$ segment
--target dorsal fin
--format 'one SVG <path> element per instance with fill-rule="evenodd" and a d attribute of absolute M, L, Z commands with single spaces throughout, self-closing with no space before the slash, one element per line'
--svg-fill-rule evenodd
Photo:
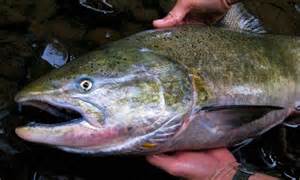
<path fill-rule="evenodd" d="M 266 33 L 266 31 L 261 21 L 256 17 L 247 11 L 247 10 L 242 3 L 236 3 L 238 4 L 234 4 L 221 21 L 219 25 L 223 26 L 230 29 L 238 31 L 244 31 L 256 33 Z"/>

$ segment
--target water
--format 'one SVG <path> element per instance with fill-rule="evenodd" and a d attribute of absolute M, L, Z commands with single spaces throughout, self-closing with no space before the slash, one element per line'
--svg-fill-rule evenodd
<path fill-rule="evenodd" d="M 106 43 L 143 30 L 151 28 L 151 20 L 162 16 L 170 6 L 170 1 L 130 1 L 130 3 L 124 3 L 125 1 L 112 0 L 107 2 L 112 4 L 104 5 L 102 1 L 78 1 L 34 0 L 30 1 L 22 0 L 14 1 L 0 0 L 0 82 L 0 178 L 4 180 L 8 179 L 57 180 L 71 180 L 94 179 L 93 177 L 116 179 L 177 179 L 150 165 L 146 162 L 144 157 L 93 157 L 70 154 L 48 147 L 25 142 L 16 137 L 13 129 L 20 124 L 24 123 L 28 117 L 25 113 L 20 113 L 21 108 L 14 104 L 13 98 L 17 91 L 30 82 L 53 69 L 59 67 L 81 55 Z M 242 147 L 233 154 L 242 162 L 255 167 L 260 171 L 287 178 L 299 177 L 300 161 L 300 144 L 297 140 L 300 130 L 279 126 L 258 139 Z M 107 11 L 105 14 L 92 9 L 96 8 Z M 84 2 L 85 6 L 79 4 Z"/>

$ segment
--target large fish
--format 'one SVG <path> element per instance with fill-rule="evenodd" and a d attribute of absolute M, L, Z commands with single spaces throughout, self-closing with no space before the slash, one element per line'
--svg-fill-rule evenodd
<path fill-rule="evenodd" d="M 100 154 L 145 154 L 179 150 L 195 150 L 229 146 L 260 135 L 289 118 L 297 116 L 297 111 L 300 107 L 300 38 L 276 35 L 262 35 L 247 33 L 235 32 L 220 28 L 192 26 L 183 26 L 169 29 L 146 31 L 129 37 L 110 44 L 101 50 L 97 50 L 86 55 L 43 77 L 29 85 L 16 96 L 16 101 L 22 104 L 35 106 L 55 114 L 61 113 L 66 110 L 81 114 L 78 118 L 60 124 L 48 124 L 32 123 L 16 129 L 17 135 L 28 141 L 52 145 L 69 152 Z"/>

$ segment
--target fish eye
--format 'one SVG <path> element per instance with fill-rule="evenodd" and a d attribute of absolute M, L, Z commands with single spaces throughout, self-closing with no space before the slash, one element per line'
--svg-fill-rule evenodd
<path fill-rule="evenodd" d="M 80 88 L 86 92 L 90 90 L 91 90 L 91 89 L 93 85 L 92 81 L 85 79 L 86 80 L 82 80 L 80 83 Z"/>

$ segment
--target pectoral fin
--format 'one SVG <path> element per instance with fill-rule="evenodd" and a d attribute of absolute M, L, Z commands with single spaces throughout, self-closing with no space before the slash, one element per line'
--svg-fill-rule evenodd
<path fill-rule="evenodd" d="M 261 106 L 236 105 L 232 106 L 227 106 L 207 107 L 202 109 L 201 116 L 202 117 L 201 124 L 202 128 L 204 128 L 209 132 L 211 137 L 217 137 L 218 144 L 225 145 L 234 145 L 243 141 L 246 139 L 253 138 L 262 134 L 277 125 L 280 124 L 290 115 L 291 111 L 290 109 L 285 109 L 281 107 L 271 106 Z"/>
<path fill-rule="evenodd" d="M 235 128 L 236 128 L 252 122 L 256 120 L 273 111 L 277 111 L 283 109 L 282 107 L 272 106 L 259 106 L 239 105 L 233 105 L 229 106 L 217 106 L 205 107 L 201 110 L 205 111 L 207 121 L 218 123 L 214 125 L 232 126 L 230 127 Z"/>

